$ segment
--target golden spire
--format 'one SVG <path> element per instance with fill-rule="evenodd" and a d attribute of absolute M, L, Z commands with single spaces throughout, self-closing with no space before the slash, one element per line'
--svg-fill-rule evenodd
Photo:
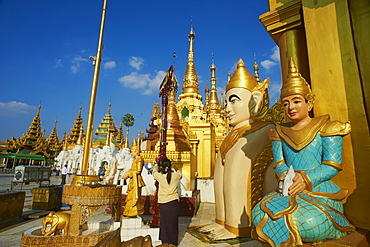
<path fill-rule="evenodd" d="M 107 114 L 105 115 L 103 119 L 99 125 L 97 130 L 95 132 L 98 136 L 99 141 L 103 142 L 104 140 L 106 143 L 106 139 L 108 138 L 108 132 L 112 132 L 111 133 L 114 137 L 117 133 L 118 132 L 116 128 L 114 123 L 114 119 L 111 114 L 111 103 L 109 103 L 108 106 Z"/>
<path fill-rule="evenodd" d="M 42 133 L 41 126 L 41 120 L 40 115 L 41 105 L 39 105 L 38 108 L 36 115 L 33 119 L 31 124 L 29 128 L 26 133 L 26 136 L 29 138 L 37 138 L 43 135 Z"/>
<path fill-rule="evenodd" d="M 108 131 L 106 139 L 105 146 L 110 146 L 110 142 L 111 134 L 109 129 L 108 127 Z"/>
<path fill-rule="evenodd" d="M 188 61 L 185 76 L 184 74 L 183 82 L 182 93 L 194 93 L 199 94 L 198 81 L 198 76 L 197 76 L 194 64 L 194 53 L 193 44 L 195 37 L 195 33 L 192 26 L 191 27 L 190 31 L 188 35 L 190 43 L 189 47 L 188 56 Z"/>
<path fill-rule="evenodd" d="M 226 91 L 230 90 L 232 88 L 244 88 L 250 90 L 248 91 L 253 91 L 257 85 L 257 81 L 256 80 L 248 71 L 245 67 L 245 65 L 242 59 L 240 58 L 239 58 L 237 66 L 237 68 L 234 73 L 226 87 Z"/>
<path fill-rule="evenodd" d="M 211 111 L 219 111 L 221 107 L 220 107 L 218 98 L 217 94 L 216 83 L 216 67 L 214 64 L 214 62 L 212 62 L 212 64 L 210 68 L 211 74 L 211 88 L 210 92 L 209 103 L 208 105 Z"/>
<path fill-rule="evenodd" d="M 178 114 L 176 107 L 175 101 L 178 85 L 177 87 L 177 82 L 176 78 L 174 79 L 172 87 L 170 91 L 168 104 L 167 109 L 167 121 L 170 127 L 168 128 L 177 129 L 175 128 L 180 128 L 180 122 Z"/>
<path fill-rule="evenodd" d="M 48 138 L 49 148 L 52 151 L 59 151 L 60 149 L 61 145 L 59 141 L 56 127 L 57 121 L 58 120 L 55 120 L 54 127 Z"/>
<path fill-rule="evenodd" d="M 76 145 L 83 145 L 83 131 L 84 133 L 83 128 L 82 125 L 79 133 L 79 137 L 77 141 Z"/>
<path fill-rule="evenodd" d="M 136 138 L 133 138 L 132 145 L 131 149 L 134 149 L 139 147 L 137 142 Z"/>
<path fill-rule="evenodd" d="M 292 58 L 290 58 L 290 63 L 288 71 L 288 78 L 284 82 L 281 89 L 280 99 L 282 99 L 287 96 L 298 94 L 302 95 L 304 98 L 310 101 L 314 102 L 314 98 L 315 98 L 314 94 L 312 94 L 309 84 L 307 82 L 301 75 L 298 71 Z"/>
<path fill-rule="evenodd" d="M 141 136 L 141 132 L 139 129 L 137 139 L 137 145 L 140 146 L 141 146 L 142 140 Z"/>
<path fill-rule="evenodd" d="M 63 144 L 62 151 L 68 151 L 68 142 L 66 132 L 64 132 L 63 139 Z"/>
<path fill-rule="evenodd" d="M 208 85 L 207 85 L 205 89 L 205 97 L 206 95 L 205 101 L 207 107 L 208 105 L 209 97 L 209 93 L 210 91 Z"/>
<path fill-rule="evenodd" d="M 259 67 L 256 61 L 256 53 L 254 53 L 254 64 L 253 68 L 254 72 L 254 77 L 256 80 L 258 84 L 260 81 L 260 76 L 258 71 L 259 69 Z"/>
<path fill-rule="evenodd" d="M 117 143 L 122 145 L 124 137 L 123 139 L 123 124 L 124 123 L 120 122 L 120 126 L 118 132 L 116 142 L 117 140 Z"/>
<path fill-rule="evenodd" d="M 71 133 L 69 133 L 69 143 L 73 145 L 75 145 L 76 144 L 80 134 L 80 131 L 83 127 L 83 118 L 81 117 L 82 111 L 82 107 L 80 107 L 78 112 L 78 116 L 75 119 L 74 124 L 71 129 Z"/>

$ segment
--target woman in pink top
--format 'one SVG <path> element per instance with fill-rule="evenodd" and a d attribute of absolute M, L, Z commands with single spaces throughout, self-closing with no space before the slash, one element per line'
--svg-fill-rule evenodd
<path fill-rule="evenodd" d="M 182 176 L 181 172 L 174 165 L 174 170 L 172 170 L 172 165 L 170 159 L 165 159 L 160 162 L 160 167 L 155 166 L 153 173 L 154 178 L 158 181 L 159 185 L 158 194 L 158 202 L 160 205 L 160 234 L 159 239 L 164 243 L 172 244 L 177 246 L 178 242 L 178 223 L 179 207 L 178 203 L 179 199 L 178 190 L 178 183 Z"/>

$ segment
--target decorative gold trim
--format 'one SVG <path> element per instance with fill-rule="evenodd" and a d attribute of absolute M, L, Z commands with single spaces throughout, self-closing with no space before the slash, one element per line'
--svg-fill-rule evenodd
<path fill-rule="evenodd" d="M 269 132 L 269 139 L 273 141 L 281 141 L 281 140 L 276 130 L 277 129 L 270 129 Z"/>
<path fill-rule="evenodd" d="M 324 164 L 332 167 L 340 171 L 342 170 L 342 164 L 340 163 L 328 160 L 324 160 L 323 162 L 322 160 L 322 164 Z"/>
<path fill-rule="evenodd" d="M 225 229 L 226 229 L 230 232 L 237 236 L 238 237 L 250 237 L 251 235 L 251 227 L 243 227 L 239 228 L 235 227 L 225 224 Z"/>
<path fill-rule="evenodd" d="M 225 221 L 221 220 L 220 220 L 216 218 L 215 221 L 216 223 L 221 225 L 225 225 Z"/>
<path fill-rule="evenodd" d="M 249 194 L 251 195 L 247 194 L 247 198 L 251 206 L 246 214 L 250 217 L 252 208 L 254 208 L 257 203 L 262 200 L 264 194 L 263 191 L 263 186 L 267 167 L 271 164 L 273 154 L 272 153 L 272 148 L 271 150 L 272 144 L 270 140 L 260 151 L 256 157 L 252 164 L 251 175 L 251 179 L 249 179 L 250 183 L 249 189 L 251 190 Z"/>
<path fill-rule="evenodd" d="M 257 224 L 256 228 L 255 228 L 257 233 L 258 239 L 259 240 L 264 241 L 262 242 L 267 242 L 269 244 L 273 247 L 275 247 L 275 245 L 273 241 L 264 233 L 262 229 L 263 229 L 264 225 L 267 223 L 268 219 L 268 214 L 265 214 L 262 220 Z"/>
<path fill-rule="evenodd" d="M 280 124 L 276 125 L 276 129 L 280 137 L 286 141 L 291 147 L 297 151 L 301 150 L 306 146 L 311 143 L 325 123 L 330 120 L 330 115 L 324 115 L 312 119 L 310 123 L 306 125 L 303 129 L 299 130 L 294 130 L 290 128 L 290 123 Z"/>
<path fill-rule="evenodd" d="M 20 245 L 22 247 L 47 247 L 51 246 L 58 247 L 91 246 L 95 246 L 104 238 L 108 236 L 112 236 L 115 234 L 119 234 L 122 228 L 118 228 L 118 229 L 102 233 L 95 234 L 91 235 L 83 235 L 75 236 L 67 235 L 69 236 L 59 235 L 46 237 L 42 236 L 35 235 L 33 236 L 22 234 L 22 237 Z M 41 231 L 41 229 L 36 229 L 35 231 Z M 83 245 L 80 244 L 83 243 Z"/>
<path fill-rule="evenodd" d="M 275 168 L 280 165 L 286 162 L 284 161 L 286 160 L 280 160 L 276 162 L 275 162 L 273 166 L 273 168 Z"/>
<path fill-rule="evenodd" d="M 320 132 L 320 135 L 324 137 L 327 136 L 342 135 L 346 135 L 350 133 L 351 131 L 351 126 L 349 121 L 345 123 L 337 121 L 330 121 L 325 124 Z"/>
<path fill-rule="evenodd" d="M 347 219 L 341 212 L 332 207 L 321 201 L 319 202 L 321 203 L 332 210 L 336 213 L 342 216 L 344 220 L 348 223 L 349 226 L 342 226 L 337 223 L 333 218 L 329 212 L 322 206 L 318 203 L 314 202 L 315 201 L 319 201 L 319 200 L 311 196 L 310 195 L 311 201 L 306 198 L 299 195 L 300 198 L 306 201 L 311 203 L 317 207 L 323 212 L 324 212 L 327 217 L 331 220 L 336 229 L 347 232 L 355 231 L 356 229 Z"/>
<path fill-rule="evenodd" d="M 62 198 L 62 202 L 69 205 L 78 205 L 95 206 L 108 205 L 117 203 L 121 201 L 122 186 L 111 186 L 109 185 L 96 187 L 90 186 L 92 187 L 86 186 L 77 186 L 65 185 Z"/>
<path fill-rule="evenodd" d="M 238 140 L 244 136 L 252 133 L 268 125 L 268 123 L 260 122 L 254 122 L 250 125 L 246 125 L 239 128 L 235 128 L 231 130 L 231 131 L 226 137 L 222 143 L 220 148 L 220 152 L 222 159 L 223 164 L 228 151 L 236 144 Z"/>
<path fill-rule="evenodd" d="M 296 201 L 296 195 L 291 195 L 289 198 L 289 206 L 285 209 L 275 214 L 267 207 L 266 206 L 266 202 L 267 202 L 276 196 L 280 196 L 277 192 L 276 194 L 268 198 L 261 201 L 261 209 L 270 216 L 271 219 L 276 220 L 283 217 L 284 215 L 292 213 L 297 210 L 298 205 Z"/>
<path fill-rule="evenodd" d="M 335 193 L 318 192 L 306 191 L 303 192 L 310 196 L 317 196 L 322 197 L 333 200 L 337 201 L 341 201 L 345 199 L 346 198 L 348 194 L 348 190 L 346 189 L 342 189 Z"/>
<path fill-rule="evenodd" d="M 278 178 L 278 181 L 280 181 L 284 180 L 286 173 L 288 173 L 288 171 L 284 171 L 283 174 L 282 172 Z"/>
<path fill-rule="evenodd" d="M 290 239 L 294 240 L 293 241 L 294 246 L 299 245 L 297 246 L 302 245 L 302 240 L 299 232 L 298 227 L 293 217 L 293 216 L 292 212 L 291 214 L 285 215 L 284 218 L 285 221 L 288 229 L 290 233 Z"/>

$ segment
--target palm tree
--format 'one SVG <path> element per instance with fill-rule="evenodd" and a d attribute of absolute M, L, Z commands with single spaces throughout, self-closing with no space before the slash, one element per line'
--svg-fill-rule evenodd
<path fill-rule="evenodd" d="M 128 141 L 128 137 L 129 127 L 133 126 L 135 121 L 135 120 L 132 114 L 127 114 L 123 116 L 121 120 L 122 122 L 126 127 L 126 135 L 125 146 L 128 147 L 129 145 Z"/>

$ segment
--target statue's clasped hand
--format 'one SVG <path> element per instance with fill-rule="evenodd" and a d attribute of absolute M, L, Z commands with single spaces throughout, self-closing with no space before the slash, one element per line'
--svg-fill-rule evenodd
<path fill-rule="evenodd" d="M 291 195 L 295 195 L 301 193 L 305 190 L 306 190 L 306 184 L 301 173 L 297 173 L 296 171 L 296 174 L 294 178 L 293 179 L 293 183 L 289 188 L 289 194 Z"/>

